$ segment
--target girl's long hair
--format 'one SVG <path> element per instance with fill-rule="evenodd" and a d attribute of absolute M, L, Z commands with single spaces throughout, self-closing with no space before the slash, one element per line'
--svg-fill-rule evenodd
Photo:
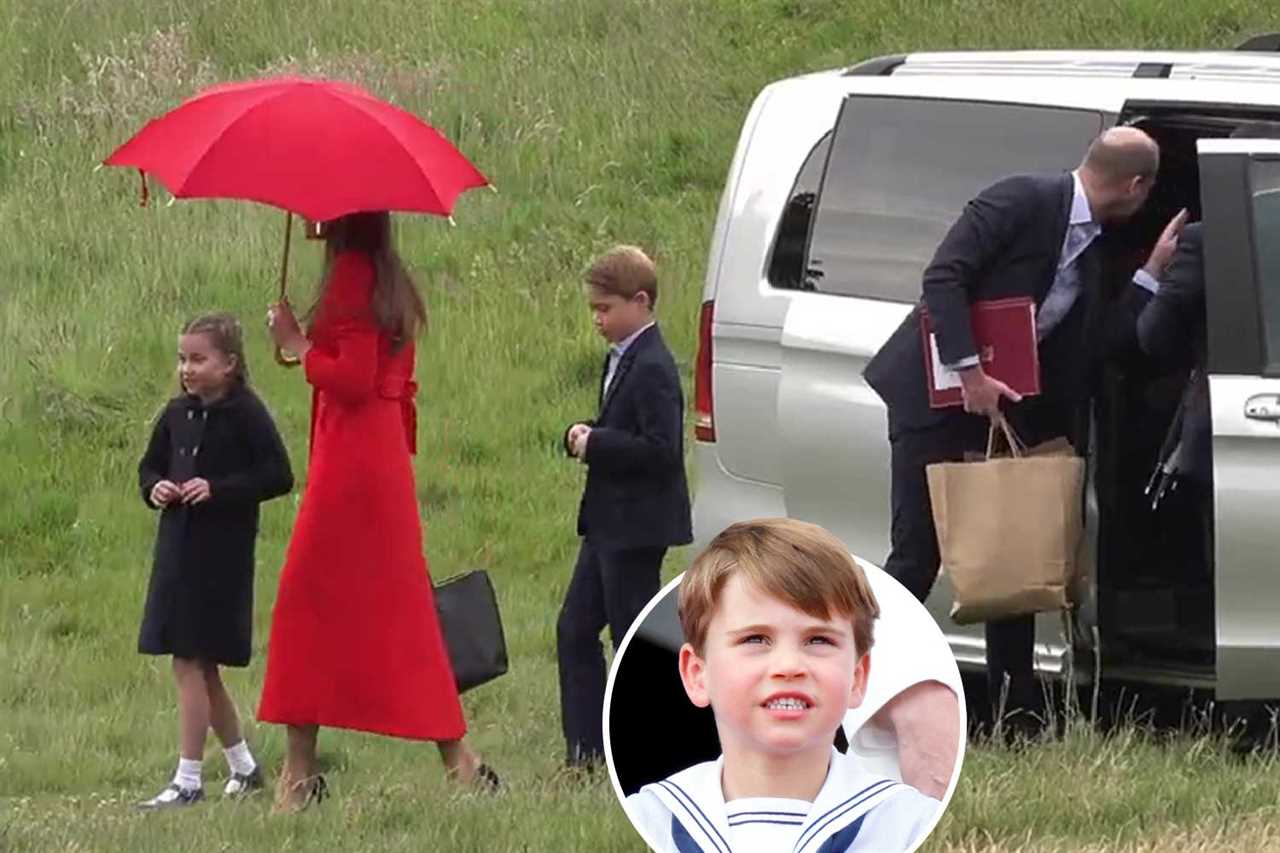
<path fill-rule="evenodd" d="M 390 215 L 386 211 L 351 214 L 323 224 L 326 252 L 319 297 L 309 316 L 313 318 L 329 282 L 334 260 L 343 251 L 361 251 L 370 257 L 375 271 L 375 284 L 371 308 L 376 325 L 391 338 L 394 352 L 414 339 L 426 323 L 426 310 L 421 295 L 393 245 Z"/>

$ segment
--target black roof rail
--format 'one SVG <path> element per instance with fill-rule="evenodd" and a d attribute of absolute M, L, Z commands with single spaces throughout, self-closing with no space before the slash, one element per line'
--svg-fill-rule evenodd
<path fill-rule="evenodd" d="M 1237 51 L 1262 52 L 1280 52 L 1280 33 L 1267 33 L 1251 37 L 1234 49 Z"/>
<path fill-rule="evenodd" d="M 897 54 L 877 57 L 860 62 L 850 67 L 844 71 L 843 76 L 890 76 L 896 68 L 904 63 L 907 58 L 907 54 Z"/>
<path fill-rule="evenodd" d="M 1142 63 L 1137 66 L 1132 76 L 1133 78 L 1168 78 L 1172 70 L 1172 64 L 1166 63 Z"/>

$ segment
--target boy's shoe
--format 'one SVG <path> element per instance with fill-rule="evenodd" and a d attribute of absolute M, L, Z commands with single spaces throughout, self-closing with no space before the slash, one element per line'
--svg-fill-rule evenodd
<path fill-rule="evenodd" d="M 244 797 L 261 790 L 264 788 L 264 780 L 260 765 L 255 767 L 249 774 L 233 773 L 224 788 L 223 793 L 225 797 L 236 798 Z"/>
<path fill-rule="evenodd" d="M 193 805 L 204 799 L 203 788 L 188 789 L 182 788 L 176 783 L 172 783 L 154 797 L 148 800 L 138 803 L 138 808 L 144 810 L 158 810 L 184 807 Z"/>

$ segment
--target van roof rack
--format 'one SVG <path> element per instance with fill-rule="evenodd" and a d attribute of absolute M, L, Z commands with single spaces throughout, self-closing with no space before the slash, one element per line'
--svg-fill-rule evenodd
<path fill-rule="evenodd" d="M 896 68 L 904 63 L 908 57 L 904 54 L 897 54 L 877 57 L 862 61 L 850 67 L 844 71 L 843 76 L 890 76 Z"/>
<path fill-rule="evenodd" d="M 1234 49 L 1237 51 L 1262 52 L 1280 52 L 1280 33 L 1267 33 L 1251 37 Z"/>

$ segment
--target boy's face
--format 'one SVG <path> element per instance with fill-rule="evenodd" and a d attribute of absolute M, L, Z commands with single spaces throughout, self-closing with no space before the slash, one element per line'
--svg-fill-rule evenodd
<path fill-rule="evenodd" d="M 587 285 L 587 297 L 594 324 L 598 332 L 611 343 L 619 343 L 653 319 L 648 294 L 639 292 L 629 299 L 618 295 L 608 293 L 593 285 Z"/>
<path fill-rule="evenodd" d="M 727 579 L 710 623 L 701 657 L 686 643 L 680 651 L 680 670 L 686 691 L 694 705 L 712 707 L 725 754 L 735 750 L 781 757 L 808 751 L 825 757 L 830 751 L 835 731 L 849 708 L 860 706 L 865 693 L 870 661 L 855 648 L 852 624 L 848 618 L 818 619 L 749 585 L 739 574 Z"/>

